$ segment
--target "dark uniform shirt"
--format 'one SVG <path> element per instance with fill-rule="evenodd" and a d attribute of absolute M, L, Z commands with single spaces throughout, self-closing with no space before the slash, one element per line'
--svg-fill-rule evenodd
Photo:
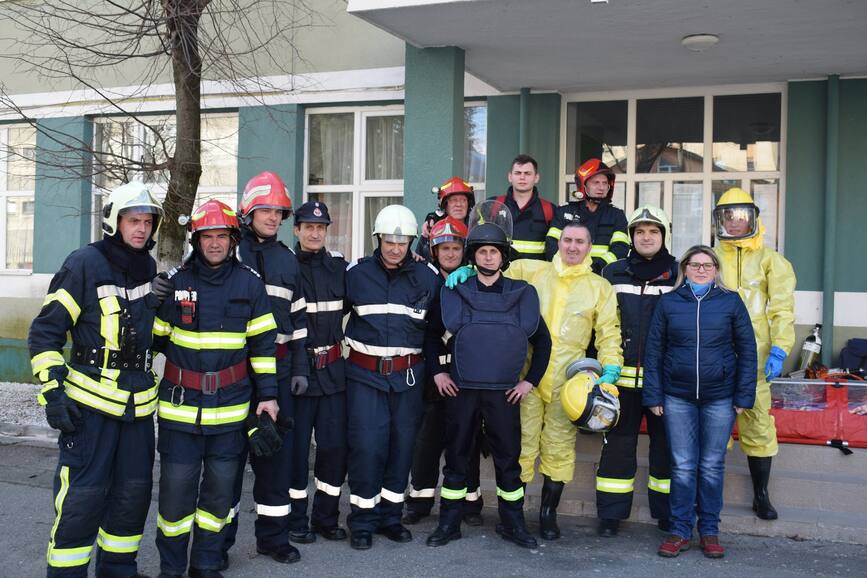
<path fill-rule="evenodd" d="M 593 261 L 592 270 L 599 275 L 604 266 L 627 256 L 630 245 L 630 241 L 627 230 L 627 222 L 624 212 L 609 202 L 601 203 L 595 212 L 588 211 L 586 201 L 573 202 L 557 208 L 551 227 L 548 232 L 545 244 L 545 258 L 549 261 L 558 250 L 558 242 L 564 226 L 569 221 L 577 220 L 589 228 L 593 245 L 591 254 Z"/>
<path fill-rule="evenodd" d="M 553 216 L 555 212 L 553 205 L 548 201 L 540 196 L 538 190 L 534 187 L 531 199 L 523 208 L 519 208 L 513 196 L 513 188 L 509 187 L 504 199 L 504 203 L 510 210 L 513 222 L 512 245 L 516 258 L 545 259 L 545 239 L 551 223 L 546 217 L 544 206 L 550 204 L 549 212 Z M 495 196 L 490 198 L 499 201 L 500 197 Z"/>

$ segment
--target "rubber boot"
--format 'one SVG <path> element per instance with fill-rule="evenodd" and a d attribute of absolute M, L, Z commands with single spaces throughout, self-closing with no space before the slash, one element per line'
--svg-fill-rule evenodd
<path fill-rule="evenodd" d="M 560 538 L 560 530 L 557 524 L 557 508 L 559 504 L 564 486 L 564 482 L 557 482 L 552 480 L 547 476 L 543 476 L 543 484 L 539 517 L 541 537 L 546 540 L 555 540 Z"/>
<path fill-rule="evenodd" d="M 760 519 L 769 520 L 776 520 L 778 517 L 778 513 L 769 500 L 768 487 L 772 461 L 772 457 L 748 457 L 748 462 L 754 490 L 753 510 Z"/>

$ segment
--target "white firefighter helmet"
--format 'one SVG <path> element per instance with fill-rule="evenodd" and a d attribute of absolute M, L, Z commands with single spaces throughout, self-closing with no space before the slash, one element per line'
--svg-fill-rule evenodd
<path fill-rule="evenodd" d="M 620 410 L 619 393 L 616 386 L 605 383 L 596 383 L 597 378 L 603 369 L 597 360 L 583 359 L 572 363 L 567 369 L 567 375 L 568 379 L 561 391 L 561 404 L 570 420 L 579 428 L 588 431 L 599 433 L 606 433 L 617 424 L 620 416 Z"/>
<path fill-rule="evenodd" d="M 164 214 L 162 204 L 152 193 L 149 186 L 139 181 L 135 181 L 119 186 L 110 192 L 102 211 L 102 229 L 109 236 L 115 235 L 117 231 L 118 218 L 122 215 L 128 213 L 148 213 L 154 215 L 154 223 L 151 235 L 151 240 L 156 236 Z"/>
<path fill-rule="evenodd" d="M 380 239 L 385 241 L 399 243 L 406 243 L 411 241 L 413 237 L 417 236 L 418 225 L 414 213 L 408 208 L 402 205 L 387 205 L 380 211 L 376 217 L 372 234 L 379 235 Z"/>

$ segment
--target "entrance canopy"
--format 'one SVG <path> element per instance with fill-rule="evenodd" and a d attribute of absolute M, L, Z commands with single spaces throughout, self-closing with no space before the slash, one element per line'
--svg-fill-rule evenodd
<path fill-rule="evenodd" d="M 579 91 L 781 81 L 820 78 L 833 74 L 844 76 L 866 75 L 867 2 L 856 0 L 733 0 L 706 2 L 684 0 L 349 0 L 348 11 L 419 48 L 453 46 L 464 49 L 466 70 L 502 91 L 514 91 L 526 86 L 536 90 Z M 717 34 L 719 43 L 702 52 L 692 52 L 680 44 L 683 37 L 695 34 Z"/>

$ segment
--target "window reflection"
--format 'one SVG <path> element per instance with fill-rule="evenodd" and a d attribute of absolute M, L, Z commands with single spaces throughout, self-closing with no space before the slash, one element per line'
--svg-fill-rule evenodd
<path fill-rule="evenodd" d="M 703 172 L 703 97 L 685 98 L 645 99 L 637 101 L 636 173 Z"/>
<path fill-rule="evenodd" d="M 779 93 L 766 94 L 730 95 L 714 97 L 713 142 L 713 171 L 775 171 L 779 169 L 779 160 L 781 97 Z"/>
<path fill-rule="evenodd" d="M 588 102 L 570 103 L 567 107 L 567 147 L 566 156 L 567 170 L 573 171 L 589 158 L 599 158 L 617 173 L 626 173 L 627 149 L 627 118 L 628 110 L 627 101 Z"/>

